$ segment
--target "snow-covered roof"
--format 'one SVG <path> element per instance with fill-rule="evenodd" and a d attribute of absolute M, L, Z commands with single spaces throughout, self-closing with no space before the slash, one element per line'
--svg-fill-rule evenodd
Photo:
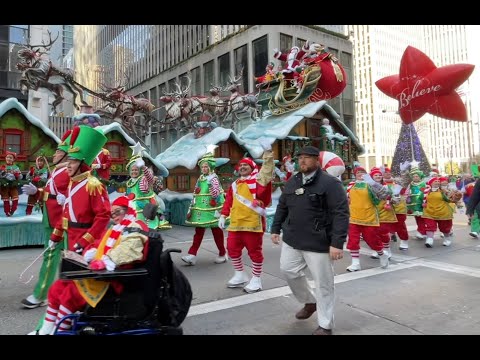
<path fill-rule="evenodd" d="M 108 134 L 108 133 L 113 131 L 117 131 L 124 137 L 126 141 L 132 145 L 136 145 L 136 141 L 127 134 L 123 129 L 120 123 L 116 122 L 109 123 L 111 124 L 96 127 L 102 130 L 104 134 Z M 160 175 L 164 177 L 168 177 L 169 173 L 168 169 L 158 160 L 151 157 L 148 153 L 144 151 L 143 156 L 149 159 L 152 163 L 154 165 L 160 170 Z"/>
<path fill-rule="evenodd" d="M 233 130 L 220 127 L 216 127 L 210 132 L 199 138 L 195 138 L 193 133 L 188 133 L 179 139 L 161 154 L 157 155 L 156 160 L 159 161 L 169 169 L 175 168 L 179 166 L 183 166 L 191 170 L 195 168 L 199 159 L 207 153 L 207 146 L 212 144 L 215 145 L 232 137 L 239 145 L 250 151 L 250 147 L 236 135 Z"/>
<path fill-rule="evenodd" d="M 312 117 L 323 108 L 329 115 L 349 136 L 358 148 L 359 154 L 363 154 L 364 150 L 358 139 L 348 127 L 340 120 L 340 116 L 335 112 L 336 111 L 324 101 L 312 102 L 295 111 L 289 112 L 285 114 L 276 116 L 268 116 L 259 121 L 253 123 L 238 134 L 239 138 L 248 144 L 247 148 L 253 157 L 257 158 L 261 156 L 264 151 L 256 139 L 261 137 L 266 138 L 272 145 L 278 139 L 284 139 L 288 137 L 292 129 L 301 121 L 306 117 Z M 302 139 L 299 137 L 294 140 Z"/>
<path fill-rule="evenodd" d="M 336 114 L 336 117 L 334 117 L 335 121 L 340 127 L 342 129 L 346 132 L 348 136 L 356 146 L 358 151 L 357 150 L 358 155 L 362 155 L 365 151 L 365 149 L 351 129 L 346 126 L 344 122 L 340 120 L 340 117 L 330 105 L 326 104 L 325 105 L 325 110 L 331 114 L 331 115 Z"/>
<path fill-rule="evenodd" d="M 8 111 L 12 109 L 16 109 L 23 115 L 24 115 L 29 122 L 42 130 L 45 134 L 51 138 L 58 144 L 60 140 L 42 121 L 34 116 L 15 98 L 10 98 L 0 103 L 0 118 Z"/>
<path fill-rule="evenodd" d="M 307 140 L 307 137 L 291 136 L 289 134 L 294 127 L 306 117 L 313 117 L 316 113 L 322 109 L 327 112 L 330 119 L 339 125 L 357 147 L 359 155 L 365 151 L 358 139 L 348 127 L 340 120 L 340 116 L 335 111 L 335 110 L 324 101 L 310 103 L 297 110 L 278 116 L 268 116 L 251 124 L 237 135 L 233 130 L 221 127 L 217 127 L 202 137 L 196 139 L 193 133 L 188 133 L 178 140 L 162 153 L 157 155 L 156 159 L 166 166 L 169 170 L 179 166 L 183 166 L 191 170 L 194 169 L 198 161 L 207 151 L 207 146 L 211 144 L 217 144 L 231 137 L 242 147 L 248 151 L 253 158 L 261 158 L 264 151 L 257 139 L 261 137 L 265 138 L 272 144 L 278 139 Z"/>

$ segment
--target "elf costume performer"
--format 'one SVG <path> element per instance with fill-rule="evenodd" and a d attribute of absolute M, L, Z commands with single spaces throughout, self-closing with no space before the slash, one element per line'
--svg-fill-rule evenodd
<path fill-rule="evenodd" d="M 450 197 L 446 189 L 441 189 L 440 185 L 443 180 L 448 182 L 448 178 L 433 177 L 427 182 L 427 186 L 424 191 L 424 197 L 423 204 L 424 210 L 422 214 L 425 224 L 427 238 L 424 245 L 430 249 L 433 245 L 433 237 L 438 225 L 439 231 L 444 235 L 443 246 L 450 246 L 453 240 L 453 233 L 451 233 L 453 222 L 453 209 L 450 205 L 450 203 L 461 200 L 461 195 L 460 191 L 457 198 Z"/>
<path fill-rule="evenodd" d="M 38 156 L 35 161 L 36 165 L 34 167 L 32 166 L 27 174 L 26 179 L 31 181 L 34 186 L 38 188 L 42 188 L 44 187 L 48 177 L 48 170 L 47 161 L 44 156 Z M 26 215 L 31 215 L 33 208 L 38 202 L 38 198 L 35 193 L 34 195 L 28 195 L 26 211 Z"/>
<path fill-rule="evenodd" d="M 146 204 L 150 203 L 155 205 L 159 205 L 153 187 L 155 180 L 154 174 L 151 169 L 147 168 L 141 154 L 134 154 L 127 164 L 127 169 L 131 178 L 126 183 L 127 188 L 126 193 L 127 195 L 133 193 L 135 196 L 134 205 L 137 212 L 137 218 L 142 221 L 145 222 L 150 229 L 171 229 L 171 226 L 164 216 L 159 207 L 158 206 L 157 215 L 153 220 L 144 218 L 143 211 Z"/>
<path fill-rule="evenodd" d="M 397 218 L 397 222 L 392 225 L 391 233 L 393 238 L 397 233 L 400 240 L 399 250 L 408 250 L 408 242 L 409 236 L 407 227 L 406 223 L 407 213 L 407 208 L 405 192 L 407 190 L 400 185 L 396 183 L 392 176 L 390 168 L 385 167 L 383 173 L 383 181 L 389 188 L 392 193 L 392 200 L 391 202 Z"/>
<path fill-rule="evenodd" d="M 388 195 L 383 199 L 379 200 L 378 204 L 376 205 L 379 216 L 380 227 L 377 232 L 377 236 L 379 236 L 382 242 L 383 246 L 384 253 L 387 253 L 390 259 L 392 255 L 390 248 L 390 232 L 394 231 L 394 226 L 397 222 L 397 219 L 395 211 L 393 207 L 392 198 L 392 191 L 390 187 L 383 183 L 383 174 L 380 169 L 375 167 L 371 169 L 370 174 L 374 181 L 381 185 L 388 191 Z M 379 258 L 376 251 L 371 257 Z"/>
<path fill-rule="evenodd" d="M 382 185 L 374 181 L 370 175 L 366 173 L 365 169 L 361 167 L 354 168 L 355 181 L 350 183 L 347 187 L 347 193 L 349 201 L 350 215 L 349 232 L 347 244 L 347 248 L 350 252 L 352 260 L 351 265 L 347 267 L 347 271 L 352 272 L 361 270 L 359 257 L 360 247 L 360 235 L 371 249 L 377 252 L 383 269 L 389 266 L 389 258 L 388 253 L 384 252 L 382 240 L 378 234 L 380 226 L 379 214 L 377 207 L 381 199 L 385 199 L 390 195 L 388 189 Z"/>
<path fill-rule="evenodd" d="M 95 158 L 92 165 L 92 170 L 93 168 L 92 174 L 101 180 L 106 180 L 107 182 L 110 178 L 111 156 L 109 150 L 102 148 Z"/>
<path fill-rule="evenodd" d="M 70 179 L 66 170 L 67 162 L 67 154 L 69 145 L 71 129 L 64 134 L 60 143 L 53 157 L 53 162 L 54 168 L 44 187 L 37 187 L 31 183 L 22 186 L 22 192 L 29 195 L 29 197 L 35 197 L 35 201 L 39 201 L 42 205 L 43 209 L 42 221 L 44 226 L 44 246 L 49 249 L 44 252 L 42 265 L 39 274 L 33 293 L 21 301 L 23 306 L 30 309 L 45 305 L 48 291 L 49 288 L 55 279 L 61 256 L 61 252 L 64 248 L 64 241 L 60 241 L 56 246 L 53 246 L 50 236 L 54 227 L 62 218 L 63 208 Z M 43 317 L 38 327 L 39 329 L 43 322 Z"/>
<path fill-rule="evenodd" d="M 228 254 L 231 259 L 235 272 L 234 276 L 227 282 L 227 287 L 232 288 L 241 287 L 248 282 L 244 289 L 248 294 L 262 290 L 261 276 L 264 257 L 262 249 L 263 237 L 266 226 L 265 220 L 266 212 L 265 208 L 269 206 L 271 202 L 272 185 L 274 161 L 270 143 L 263 139 L 259 141 L 264 150 L 263 157 L 263 165 L 260 171 L 254 161 L 250 158 L 244 158 L 240 160 L 238 170 L 240 178 L 233 182 L 228 190 L 219 221 L 219 228 L 226 228 L 226 217 L 230 216 L 230 224 L 227 228 L 228 232 L 227 245 Z M 244 271 L 242 259 L 242 251 L 245 246 L 252 263 L 253 274 L 249 282 L 248 276 Z"/>
<path fill-rule="evenodd" d="M 423 172 L 415 165 L 411 167 L 410 172 L 402 171 L 402 183 L 408 183 L 406 193 L 407 215 L 414 216 L 417 226 L 417 230 L 416 237 L 419 239 L 426 239 L 427 235 L 426 234 L 425 222 L 422 216 L 424 210 L 422 206 L 424 197 L 423 190 L 425 189 L 426 185 Z"/>
<path fill-rule="evenodd" d="M 1 185 L 0 192 L 4 207 L 4 211 L 7 217 L 12 216 L 18 208 L 18 190 L 17 181 L 21 179 L 22 175 L 18 166 L 14 164 L 17 154 L 14 152 L 6 151 L 5 160 L 7 165 L 1 165 L 0 170 L 1 176 L 5 179 L 6 183 Z M 10 200 L 12 201 L 10 204 Z"/>
<path fill-rule="evenodd" d="M 187 214 L 186 225 L 195 226 L 195 234 L 193 238 L 193 243 L 188 252 L 188 255 L 183 256 L 182 260 L 190 265 L 195 265 L 197 252 L 202 242 L 206 228 L 210 228 L 213 234 L 214 240 L 219 252 L 218 256 L 214 262 L 218 264 L 226 262 L 226 252 L 224 244 L 224 234 L 222 229 L 218 227 L 218 220 L 220 216 L 220 212 L 225 200 L 224 192 L 217 175 L 214 171 L 216 164 L 216 160 L 210 151 L 202 157 L 198 163 L 201 171 L 201 175 L 197 180 L 194 190 L 193 199 Z"/>
<path fill-rule="evenodd" d="M 67 170 L 70 180 L 64 205 L 62 222 L 57 223 L 51 235 L 50 239 L 55 242 L 62 241 L 65 230 L 67 233 L 68 249 L 80 253 L 103 234 L 110 220 L 110 202 L 106 188 L 98 179 L 91 174 L 91 165 L 95 157 L 107 140 L 102 131 L 88 126 L 81 125 L 73 128 L 68 151 L 68 161 Z"/>
<path fill-rule="evenodd" d="M 102 236 L 90 247 L 83 254 L 85 260 L 90 263 L 89 267 L 93 270 L 103 270 L 112 271 L 119 267 L 129 267 L 131 263 L 145 261 L 147 254 L 145 246 L 148 240 L 147 236 L 137 232 L 129 232 L 128 229 L 135 227 L 144 230 L 148 230 L 145 224 L 135 219 L 136 211 L 130 197 L 121 196 L 112 203 L 112 217 L 114 225 L 105 231 Z M 82 311 L 87 304 L 95 308 L 111 286 L 118 295 L 124 290 L 121 283 L 117 281 L 104 281 L 93 279 L 83 279 L 81 280 L 58 280 L 53 284 L 48 293 L 48 306 L 42 327 L 37 331 L 33 331 L 28 335 L 47 335 L 53 333 L 57 324 L 60 331 L 70 330 L 72 319 L 66 319 L 59 323 L 62 318 L 77 311 Z"/>

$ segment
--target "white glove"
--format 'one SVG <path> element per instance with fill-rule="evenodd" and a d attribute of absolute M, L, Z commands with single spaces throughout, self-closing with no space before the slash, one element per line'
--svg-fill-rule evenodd
<path fill-rule="evenodd" d="M 219 219 L 218 224 L 219 228 L 224 229 L 225 229 L 225 221 L 226 219 L 224 215 L 221 215 Z"/>
<path fill-rule="evenodd" d="M 257 139 L 257 140 L 259 144 L 264 150 L 265 151 L 271 151 L 272 149 L 271 142 L 267 139 L 263 137 L 261 137 Z"/>
<path fill-rule="evenodd" d="M 377 184 L 369 174 L 364 174 L 363 177 L 363 182 L 364 180 L 367 184 L 372 185 L 373 185 Z"/>
<path fill-rule="evenodd" d="M 83 256 L 85 260 L 89 263 L 92 261 L 95 256 L 96 252 L 97 252 L 97 248 L 89 248 L 91 249 L 87 250 Z"/>
<path fill-rule="evenodd" d="M 111 271 L 115 270 L 116 266 L 116 265 L 107 255 L 103 255 L 102 257 L 102 261 L 105 263 L 107 271 Z"/>
<path fill-rule="evenodd" d="M 400 164 L 400 171 L 402 171 L 402 172 L 408 169 L 410 165 L 410 163 L 408 160 Z"/>
<path fill-rule="evenodd" d="M 56 198 L 58 204 L 62 206 L 63 206 L 66 200 L 66 198 L 63 194 L 59 193 Z"/>
<path fill-rule="evenodd" d="M 145 163 L 143 159 L 141 158 L 137 159 L 135 162 L 135 166 L 137 166 L 139 168 L 143 168 L 145 165 Z"/>
<path fill-rule="evenodd" d="M 308 40 L 307 39 L 303 47 L 303 50 L 309 50 L 310 46 L 310 41 Z"/>
<path fill-rule="evenodd" d="M 33 195 L 37 193 L 37 187 L 36 187 L 31 183 L 30 183 L 22 186 L 22 193 L 29 195 Z"/>
<path fill-rule="evenodd" d="M 92 167 L 93 169 L 97 169 L 101 168 L 101 165 L 99 164 L 93 164 Z"/>
<path fill-rule="evenodd" d="M 48 247 L 49 249 L 53 250 L 56 246 L 57 243 L 51 240 L 49 240 Z"/>
<path fill-rule="evenodd" d="M 279 49 L 278 48 L 274 48 L 273 50 L 274 54 L 278 53 L 279 51 Z"/>
<path fill-rule="evenodd" d="M 8 181 L 14 181 L 16 179 L 14 174 L 10 173 L 7 173 L 5 177 Z"/>

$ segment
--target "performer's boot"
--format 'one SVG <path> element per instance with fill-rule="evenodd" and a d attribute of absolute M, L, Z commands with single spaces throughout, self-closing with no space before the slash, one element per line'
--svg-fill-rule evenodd
<path fill-rule="evenodd" d="M 10 205 L 10 201 L 9 200 L 3 201 L 4 207 L 4 211 L 7 217 L 10 216 L 10 209 L 11 209 Z"/>
<path fill-rule="evenodd" d="M 453 240 L 453 235 L 451 234 L 447 234 L 449 235 L 446 235 L 443 242 L 443 246 L 447 246 L 447 247 L 451 245 Z"/>
<path fill-rule="evenodd" d="M 32 213 L 32 212 L 34 205 L 28 204 L 26 208 L 26 215 L 31 215 Z"/>
<path fill-rule="evenodd" d="M 14 214 L 18 207 L 18 199 L 12 201 L 12 206 L 10 212 L 11 217 Z"/>
<path fill-rule="evenodd" d="M 361 268 L 359 258 L 355 257 L 352 257 L 352 262 L 350 266 L 348 266 L 346 270 L 350 272 L 358 271 L 362 269 Z"/>

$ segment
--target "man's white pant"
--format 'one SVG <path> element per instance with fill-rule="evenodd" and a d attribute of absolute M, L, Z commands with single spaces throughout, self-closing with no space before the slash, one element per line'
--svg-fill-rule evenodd
<path fill-rule="evenodd" d="M 333 264 L 328 253 L 320 253 L 308 251 L 296 250 L 283 241 L 281 250 L 280 263 L 280 267 L 283 274 L 285 274 L 288 284 L 293 294 L 301 304 L 316 303 L 317 307 L 318 325 L 325 329 L 332 329 L 334 320 L 334 306 L 335 302 L 334 289 L 334 275 Z M 315 283 L 316 295 L 308 282 L 304 270 L 307 266 Z"/>

